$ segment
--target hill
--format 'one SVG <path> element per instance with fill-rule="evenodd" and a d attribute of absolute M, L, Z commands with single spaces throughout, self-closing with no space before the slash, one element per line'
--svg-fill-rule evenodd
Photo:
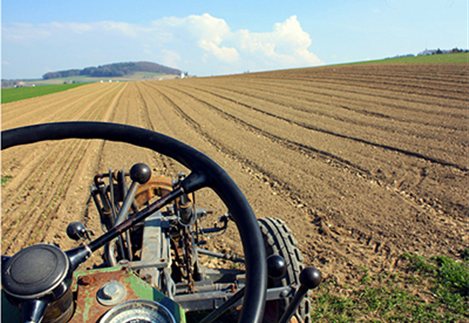
<path fill-rule="evenodd" d="M 117 63 L 102 65 L 95 67 L 87 67 L 83 69 L 73 69 L 60 71 L 48 72 L 41 77 L 45 80 L 60 78 L 65 78 L 81 76 L 82 77 L 122 77 L 141 72 L 171 75 L 177 75 L 181 74 L 181 70 L 150 62 L 125 62 L 121 63 Z"/>

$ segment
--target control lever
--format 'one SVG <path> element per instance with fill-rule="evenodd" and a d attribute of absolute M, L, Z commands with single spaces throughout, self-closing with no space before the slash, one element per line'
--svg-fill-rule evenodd
<path fill-rule="evenodd" d="M 137 163 L 132 166 L 130 170 L 130 175 L 132 182 L 128 191 L 123 200 L 122 206 L 116 219 L 115 224 L 116 226 L 124 222 L 126 218 L 133 203 L 134 199 L 137 189 L 138 184 L 145 184 L 150 180 L 151 176 L 151 170 L 147 164 L 141 163 Z M 127 244 L 128 260 L 132 260 L 132 255 L 130 234 L 127 230 L 126 234 L 125 232 Z"/>
<path fill-rule="evenodd" d="M 116 225 L 122 223 L 125 219 L 131 206 L 134 199 L 137 188 L 137 184 L 145 184 L 150 180 L 151 176 L 151 170 L 147 164 L 141 163 L 137 163 L 132 166 L 130 170 L 130 175 L 132 182 L 128 191 L 123 200 L 122 206 L 116 220 Z"/>
<path fill-rule="evenodd" d="M 91 240 L 90 234 L 91 235 L 93 235 L 93 232 L 89 230 L 85 227 L 83 223 L 77 221 L 75 222 L 71 222 L 67 227 L 66 232 L 68 237 L 73 240 L 77 241 L 82 239 L 86 239 Z"/>
<path fill-rule="evenodd" d="M 288 323 L 291 317 L 297 309 L 300 303 L 307 294 L 308 290 L 313 289 L 319 286 L 321 282 L 322 277 L 320 271 L 314 267 L 306 267 L 301 271 L 300 276 L 300 286 L 297 291 L 292 301 L 287 308 L 285 312 L 280 319 L 278 323 Z"/>

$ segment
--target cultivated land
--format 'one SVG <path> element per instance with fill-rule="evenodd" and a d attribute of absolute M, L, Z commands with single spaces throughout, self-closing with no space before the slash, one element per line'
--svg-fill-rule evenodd
<path fill-rule="evenodd" d="M 448 255 L 457 258 L 468 244 L 469 117 L 468 64 L 396 65 L 337 66 L 210 78 L 86 85 L 69 91 L 4 105 L 2 109 L 2 129 L 43 122 L 71 120 L 98 120 L 130 124 L 155 130 L 184 141 L 207 154 L 227 170 L 243 191 L 259 217 L 272 216 L 284 219 L 293 231 L 308 264 L 315 264 L 328 277 L 342 284 L 354 281 L 363 268 L 376 272 L 394 270 L 402 254 L 408 252 L 426 255 Z M 41 241 L 55 242 L 66 248 L 74 245 L 66 239 L 65 228 L 70 221 L 81 220 L 96 232 L 100 232 L 98 218 L 92 207 L 87 208 L 88 189 L 94 173 L 112 168 L 128 168 L 135 162 L 142 161 L 150 164 L 157 172 L 176 174 L 183 168 L 164 157 L 126 145 L 107 142 L 70 140 L 58 143 L 51 142 L 5 151 L 2 157 L 2 176 L 10 176 L 3 186 L 2 243 L 3 253 L 11 254 L 31 243 Z M 213 243 L 220 248 L 240 250 L 233 231 Z M 211 192 L 201 192 L 200 206 L 224 211 Z"/>

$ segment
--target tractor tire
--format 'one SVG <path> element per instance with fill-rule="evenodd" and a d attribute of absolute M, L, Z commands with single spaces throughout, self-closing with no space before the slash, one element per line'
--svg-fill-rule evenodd
<path fill-rule="evenodd" d="M 296 289 L 300 284 L 299 278 L 301 270 L 304 268 L 303 262 L 303 257 L 291 232 L 283 220 L 273 218 L 264 218 L 258 220 L 265 245 L 267 257 L 273 254 L 282 256 L 285 260 L 287 266 L 286 275 L 282 278 L 273 279 L 268 277 L 268 288 L 288 286 L 294 286 Z M 266 303 L 263 322 L 278 322 L 282 315 L 293 298 L 270 301 Z M 305 296 L 297 310 L 290 320 L 290 322 L 298 322 L 311 323 L 311 318 L 310 314 L 311 308 L 311 304 L 309 299 Z"/>

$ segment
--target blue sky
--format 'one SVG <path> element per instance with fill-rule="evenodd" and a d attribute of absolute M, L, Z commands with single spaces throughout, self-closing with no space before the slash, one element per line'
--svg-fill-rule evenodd
<path fill-rule="evenodd" d="M 90 66 L 123 61 L 147 60 L 175 67 L 196 75 L 208 75 L 320 65 L 380 58 L 408 53 L 416 53 L 428 48 L 468 48 L 468 0 L 374 0 L 246 1 L 242 0 L 232 1 L 217 0 L 205 1 L 108 0 L 94 1 L 86 0 L 72 1 L 2 0 L 2 78 L 37 78 L 49 71 Z"/>

